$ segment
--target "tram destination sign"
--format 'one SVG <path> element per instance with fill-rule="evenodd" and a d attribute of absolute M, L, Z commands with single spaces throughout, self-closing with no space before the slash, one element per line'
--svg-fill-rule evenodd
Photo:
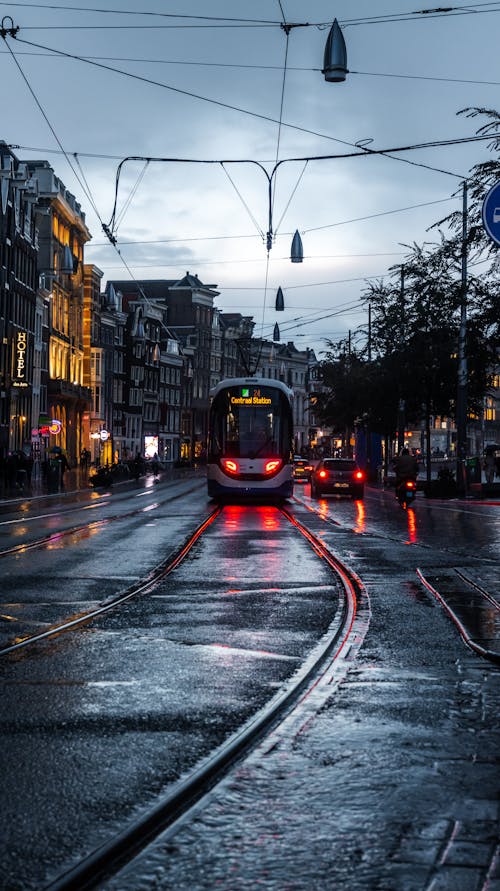
<path fill-rule="evenodd" d="M 269 396 L 262 395 L 260 390 L 251 391 L 250 388 L 242 388 L 240 395 L 231 394 L 231 405 L 267 406 L 272 405 L 272 400 Z"/>

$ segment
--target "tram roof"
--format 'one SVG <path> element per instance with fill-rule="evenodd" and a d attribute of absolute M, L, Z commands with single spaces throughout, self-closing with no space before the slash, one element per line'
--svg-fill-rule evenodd
<path fill-rule="evenodd" d="M 210 396 L 213 398 L 221 391 L 227 388 L 247 386 L 261 386 L 273 389 L 279 390 L 285 394 L 291 400 L 293 397 L 293 390 L 281 381 L 269 378 L 259 377 L 239 377 L 235 378 L 230 378 L 222 380 L 214 387 L 210 391 Z"/>

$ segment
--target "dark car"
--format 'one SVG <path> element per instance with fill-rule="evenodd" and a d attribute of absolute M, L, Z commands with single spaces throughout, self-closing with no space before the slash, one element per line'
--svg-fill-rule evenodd
<path fill-rule="evenodd" d="M 340 458 L 325 458 L 319 462 L 311 477 L 311 493 L 313 497 L 320 497 L 325 494 L 348 495 L 356 499 L 363 499 L 364 493 L 365 474 L 358 466 L 354 459 Z"/>
<path fill-rule="evenodd" d="M 299 456 L 294 456 L 293 473 L 293 478 L 295 482 L 308 482 L 313 468 L 308 460 Z"/>

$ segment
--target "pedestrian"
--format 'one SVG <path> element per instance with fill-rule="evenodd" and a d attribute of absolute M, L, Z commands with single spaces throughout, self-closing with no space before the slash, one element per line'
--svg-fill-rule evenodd
<path fill-rule="evenodd" d="M 485 473 L 486 479 L 486 483 L 489 484 L 493 483 L 495 471 L 495 458 L 494 451 L 487 447 L 483 461 L 483 468 Z"/>
<path fill-rule="evenodd" d="M 28 486 L 31 486 L 32 475 L 33 469 L 34 461 L 32 453 L 31 453 L 25 457 L 25 467 L 27 478 L 27 482 Z"/>
<path fill-rule="evenodd" d="M 19 467 L 19 462 L 17 453 L 11 452 L 7 455 L 6 466 L 6 483 L 8 488 L 15 488 L 17 481 L 17 474 Z"/>
<path fill-rule="evenodd" d="M 157 453 L 153 456 L 152 465 L 152 469 L 155 480 L 158 476 L 159 470 L 159 462 Z"/>
<path fill-rule="evenodd" d="M 137 451 L 136 455 L 134 459 L 133 464 L 132 474 L 134 479 L 138 480 L 140 476 L 142 469 L 142 459 L 138 451 Z"/>

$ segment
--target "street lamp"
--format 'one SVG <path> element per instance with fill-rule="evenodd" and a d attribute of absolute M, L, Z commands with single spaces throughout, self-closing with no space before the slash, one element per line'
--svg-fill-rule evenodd
<path fill-rule="evenodd" d="M 301 237 L 297 229 L 293 238 L 291 249 L 291 263 L 303 263 L 303 247 Z"/>
<path fill-rule="evenodd" d="M 276 295 L 275 306 L 275 310 L 278 311 L 284 311 L 284 297 L 283 292 L 281 287 L 279 287 Z"/>
<path fill-rule="evenodd" d="M 324 56 L 324 66 L 322 72 L 327 82 L 344 82 L 348 73 L 346 45 L 341 29 L 336 19 L 335 19 L 330 30 L 325 47 Z"/>

